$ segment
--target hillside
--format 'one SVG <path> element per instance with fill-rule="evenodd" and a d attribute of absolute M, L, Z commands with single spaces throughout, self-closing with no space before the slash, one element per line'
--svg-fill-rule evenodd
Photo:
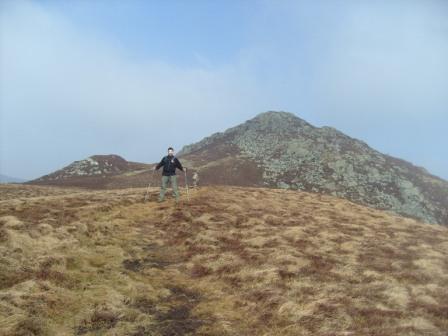
<path fill-rule="evenodd" d="M 146 164 L 135 162 L 130 162 L 118 155 L 112 154 L 107 155 L 95 155 L 83 160 L 76 161 L 65 167 L 54 172 L 31 181 L 26 184 L 35 185 L 48 185 L 76 187 L 80 187 L 92 189 L 114 188 L 140 186 L 148 183 L 148 171 L 151 166 Z"/>
<path fill-rule="evenodd" d="M 383 154 L 373 149 L 360 140 L 352 138 L 331 127 L 315 127 L 290 112 L 264 112 L 241 124 L 205 138 L 198 142 L 184 147 L 177 154 L 184 166 L 189 168 L 188 178 L 190 182 L 193 173 L 198 172 L 201 185 L 225 185 L 278 188 L 320 193 L 339 197 L 377 209 L 386 210 L 426 222 L 448 225 L 448 182 L 430 174 L 423 168 L 417 167 L 406 161 Z M 92 189 L 142 187 L 150 182 L 153 186 L 160 185 L 159 174 L 153 176 L 150 169 L 153 165 L 129 162 L 117 155 L 95 156 L 75 162 L 67 167 L 33 181 L 29 184 L 87 187 Z M 184 183 L 182 173 L 180 184 Z"/>
<path fill-rule="evenodd" d="M 270 111 L 260 114 L 244 123 L 207 137 L 197 143 L 186 146 L 177 154 L 199 173 L 202 184 L 218 184 L 271 187 L 316 192 L 344 198 L 370 207 L 390 211 L 427 222 L 448 225 L 448 182 L 430 174 L 423 168 L 417 167 L 406 161 L 383 154 L 373 149 L 362 141 L 350 137 L 331 127 L 315 127 L 291 113 Z"/>
<path fill-rule="evenodd" d="M 448 228 L 438 225 L 428 225 L 326 195 L 288 190 L 244 187 L 212 186 L 191 191 L 189 204 L 182 189 L 182 207 L 175 207 L 172 198 L 161 204 L 152 201 L 143 204 L 145 188 L 108 190 L 104 191 L 20 185 L 1 185 L 0 190 L 0 335 L 262 335 L 410 335 L 445 335 L 448 327 Z M 158 190 L 153 187 L 150 196 L 154 201 Z"/>

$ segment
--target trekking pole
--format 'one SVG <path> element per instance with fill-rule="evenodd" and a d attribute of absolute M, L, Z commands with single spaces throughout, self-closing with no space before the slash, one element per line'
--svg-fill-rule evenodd
<path fill-rule="evenodd" d="M 187 175 L 186 171 L 187 169 L 184 170 L 185 177 L 185 181 L 187 194 L 187 199 L 189 203 L 189 197 L 188 186 Z"/>
<path fill-rule="evenodd" d="M 153 174 L 152 172 L 151 178 L 148 185 L 145 196 L 144 202 L 146 202 L 148 197 L 148 193 L 151 185 L 151 183 L 153 179 L 155 171 L 155 169 L 153 169 Z"/>

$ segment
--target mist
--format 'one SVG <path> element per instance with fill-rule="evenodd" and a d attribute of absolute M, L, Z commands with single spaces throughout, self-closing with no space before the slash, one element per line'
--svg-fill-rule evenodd
<path fill-rule="evenodd" d="M 443 178 L 448 179 L 448 158 L 443 154 L 447 143 L 448 69 L 448 5 L 443 1 L 339 1 L 261 1 L 214 4 L 198 1 L 183 3 L 97 1 L 61 3 L 54 1 L 3 1 L 0 7 L 0 173 L 31 180 L 73 162 L 97 154 L 118 154 L 130 161 L 156 162 L 170 145 L 177 149 L 218 131 L 222 131 L 268 110 L 289 111 L 317 126 L 331 126 L 364 141 L 377 150 L 412 162 Z"/>

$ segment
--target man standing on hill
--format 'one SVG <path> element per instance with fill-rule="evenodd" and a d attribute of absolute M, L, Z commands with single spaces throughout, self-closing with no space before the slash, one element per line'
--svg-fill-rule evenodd
<path fill-rule="evenodd" d="M 175 172 L 176 168 L 186 172 L 187 169 L 182 167 L 180 162 L 174 155 L 174 150 L 171 146 L 168 149 L 168 155 L 162 158 L 162 159 L 158 165 L 154 167 L 154 170 L 158 170 L 159 168 L 163 166 L 162 183 L 158 202 L 163 202 L 165 194 L 168 181 L 170 182 L 173 190 L 173 196 L 175 196 L 176 204 L 179 202 L 179 194 L 177 182 L 177 176 Z"/>

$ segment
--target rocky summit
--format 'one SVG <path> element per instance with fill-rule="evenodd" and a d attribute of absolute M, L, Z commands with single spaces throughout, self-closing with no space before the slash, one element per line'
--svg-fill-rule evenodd
<path fill-rule="evenodd" d="M 272 187 L 301 190 L 328 194 L 348 199 L 361 204 L 415 218 L 431 223 L 448 224 L 448 182 L 429 173 L 424 169 L 403 160 L 383 154 L 372 148 L 362 141 L 350 137 L 331 127 L 315 127 L 291 113 L 269 111 L 258 115 L 242 124 L 212 135 L 196 143 L 184 147 L 178 154 L 199 173 L 202 184 L 224 184 Z"/>
<path fill-rule="evenodd" d="M 118 178 L 125 176 L 132 176 L 146 169 L 147 165 L 134 162 L 129 162 L 118 155 L 111 154 L 109 155 L 95 155 L 83 160 L 76 161 L 65 167 L 50 174 L 41 177 L 35 180 L 29 182 L 30 184 L 47 185 L 80 186 L 80 187 L 97 188 L 105 187 L 109 184 L 111 179 L 115 178 L 114 181 Z"/>
<path fill-rule="evenodd" d="M 185 146 L 177 154 L 184 166 L 189 168 L 187 177 L 190 182 L 195 171 L 199 176 L 199 185 L 227 185 L 251 187 L 268 187 L 321 193 L 347 199 L 353 202 L 417 219 L 429 223 L 448 225 L 448 182 L 431 174 L 422 168 L 400 159 L 383 154 L 369 146 L 364 142 L 353 138 L 331 127 L 315 127 L 291 113 L 268 111 L 260 114 L 241 124 L 205 138 L 196 143 Z M 149 184 L 156 187 L 160 182 L 159 176 L 150 171 L 154 164 L 148 164 L 129 162 L 117 155 L 96 155 L 81 161 L 77 161 L 62 169 L 33 181 L 29 184 L 72 186 L 92 188 L 116 188 L 141 187 Z M 185 186 L 184 175 L 180 174 L 180 185 Z"/>

